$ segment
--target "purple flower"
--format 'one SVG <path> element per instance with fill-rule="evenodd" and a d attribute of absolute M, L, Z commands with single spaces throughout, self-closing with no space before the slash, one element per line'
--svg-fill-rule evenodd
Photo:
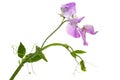
<path fill-rule="evenodd" d="M 94 31 L 94 27 L 91 25 L 84 25 L 83 28 L 81 28 L 79 29 L 81 36 L 83 40 L 83 44 L 87 46 L 88 44 L 86 40 L 86 32 L 92 34 L 93 35 L 97 33 L 99 31 Z"/>
<path fill-rule="evenodd" d="M 69 24 L 68 22 L 67 29 L 68 34 L 76 38 L 79 38 L 80 36 L 79 29 L 77 24 L 81 22 L 81 20 L 85 17 L 80 17 L 82 18 L 77 18 L 69 19 L 69 23 L 70 22 Z"/>
<path fill-rule="evenodd" d="M 78 23 L 80 23 L 84 17 L 80 17 L 82 18 L 77 18 L 69 19 L 69 22 L 67 26 L 67 30 L 68 34 L 75 38 L 80 38 L 80 36 L 81 36 L 83 40 L 83 43 L 86 47 L 88 44 L 86 40 L 86 33 L 92 34 L 93 35 L 97 33 L 99 31 L 94 31 L 94 27 L 91 25 L 85 25 L 81 28 L 78 27 Z"/>
<path fill-rule="evenodd" d="M 81 36 L 83 40 L 83 44 L 85 45 L 89 45 L 88 44 L 86 40 L 86 33 L 92 34 L 93 35 L 97 33 L 97 31 L 94 31 L 94 27 L 91 25 L 84 25 L 83 28 L 79 28 L 78 26 L 78 22 L 79 24 L 83 19 L 85 17 L 78 18 L 74 17 L 76 13 L 76 4 L 74 2 L 70 2 L 72 3 L 69 3 L 62 5 L 61 9 L 62 13 L 61 15 L 66 18 L 67 18 L 67 19 L 69 22 L 67 26 L 67 33 L 73 37 L 76 38 L 80 38 L 80 36 Z"/>
<path fill-rule="evenodd" d="M 64 18 L 69 18 L 73 16 L 75 13 L 76 15 L 76 6 L 75 8 L 76 4 L 73 2 L 72 2 L 62 5 L 61 9 L 62 13 L 62 16 L 66 17 Z"/>

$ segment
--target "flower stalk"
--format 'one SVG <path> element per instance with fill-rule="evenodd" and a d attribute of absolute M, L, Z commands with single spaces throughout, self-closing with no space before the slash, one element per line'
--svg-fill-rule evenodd
<path fill-rule="evenodd" d="M 60 25 L 48 36 L 44 41 L 41 46 L 41 48 L 42 48 L 47 40 L 59 29 L 67 20 L 63 20 L 65 19 L 63 16 L 63 19 Z"/>

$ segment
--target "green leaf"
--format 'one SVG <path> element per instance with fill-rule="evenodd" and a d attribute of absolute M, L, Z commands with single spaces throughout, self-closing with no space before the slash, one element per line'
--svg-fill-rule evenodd
<path fill-rule="evenodd" d="M 74 51 L 70 53 L 72 54 L 70 55 L 72 55 L 75 59 L 77 55 Z"/>
<path fill-rule="evenodd" d="M 71 51 L 71 55 L 75 58 L 77 57 L 77 54 L 81 54 L 86 53 L 85 51 L 81 50 L 76 50 L 72 52 Z"/>
<path fill-rule="evenodd" d="M 25 60 L 27 60 L 27 62 L 36 62 L 40 60 L 41 59 L 45 60 L 47 62 L 48 61 L 45 56 L 42 52 L 40 48 L 41 47 L 36 46 L 36 50 L 35 53 L 31 53 L 27 55 Z"/>
<path fill-rule="evenodd" d="M 82 71 L 86 71 L 86 69 L 85 64 L 83 60 L 81 60 L 80 63 L 81 69 Z"/>
<path fill-rule="evenodd" d="M 39 52 L 38 54 L 41 58 L 47 62 L 48 62 L 48 61 L 45 56 L 42 52 Z"/>
<path fill-rule="evenodd" d="M 42 52 L 40 48 L 41 47 L 36 46 L 36 52 L 35 53 L 39 55 L 41 58 L 47 62 L 48 62 L 48 61 L 45 56 Z"/>
<path fill-rule="evenodd" d="M 29 63 L 40 61 L 38 60 L 42 59 L 39 55 L 34 53 L 31 53 L 27 55 L 26 54 L 26 58 L 27 62 L 31 62 Z"/>
<path fill-rule="evenodd" d="M 80 54 L 87 53 L 85 51 L 81 50 L 76 50 L 72 52 L 75 53 Z"/>
<path fill-rule="evenodd" d="M 22 58 L 23 58 L 26 52 L 26 50 L 23 44 L 22 45 L 21 41 L 17 51 L 19 57 Z"/>

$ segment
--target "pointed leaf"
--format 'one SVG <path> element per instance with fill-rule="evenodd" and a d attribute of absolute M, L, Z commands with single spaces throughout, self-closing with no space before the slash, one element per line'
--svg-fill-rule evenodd
<path fill-rule="evenodd" d="M 40 61 L 38 60 L 42 59 L 39 55 L 34 53 L 31 53 L 27 55 L 26 54 L 26 58 L 27 62 L 31 62 L 29 63 Z"/>
<path fill-rule="evenodd" d="M 48 62 L 48 61 L 45 56 L 42 52 L 40 48 L 41 47 L 36 46 L 36 52 L 35 53 L 39 55 L 41 58 L 47 62 Z"/>
<path fill-rule="evenodd" d="M 81 60 L 80 63 L 81 69 L 82 71 L 86 71 L 86 69 L 85 64 L 83 60 Z"/>
<path fill-rule="evenodd" d="M 85 51 L 81 50 L 76 50 L 72 52 L 74 52 L 75 53 L 80 54 L 87 53 Z"/>
<path fill-rule="evenodd" d="M 70 53 L 72 54 L 70 55 L 72 55 L 75 59 L 77 55 L 74 51 Z"/>
<path fill-rule="evenodd" d="M 31 53 L 26 56 L 28 58 L 27 61 L 28 62 L 36 62 L 40 60 L 41 59 L 45 60 L 47 63 L 47 60 L 45 56 L 42 52 L 40 48 L 41 47 L 36 46 L 36 50 L 35 53 Z"/>
<path fill-rule="evenodd" d="M 21 41 L 17 51 L 19 57 L 22 58 L 23 58 L 26 52 L 26 50 L 23 44 L 22 45 Z"/>
<path fill-rule="evenodd" d="M 44 61 L 48 62 L 48 61 L 45 56 L 42 52 L 39 52 L 38 54 Z"/>

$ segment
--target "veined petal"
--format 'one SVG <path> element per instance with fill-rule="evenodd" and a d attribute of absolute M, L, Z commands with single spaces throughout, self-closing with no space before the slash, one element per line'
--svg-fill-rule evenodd
<path fill-rule="evenodd" d="M 94 27 L 91 25 L 84 25 L 83 27 L 87 33 L 89 33 L 93 35 L 97 33 L 99 31 L 94 31 Z"/>
<path fill-rule="evenodd" d="M 76 4 L 73 2 L 72 2 L 62 5 L 61 10 L 63 16 L 67 18 L 73 17 L 71 16 L 75 14 L 76 14 Z"/>
<path fill-rule="evenodd" d="M 79 38 L 80 36 L 79 32 L 78 31 L 78 27 L 76 26 L 74 26 L 69 23 L 67 26 L 67 30 L 68 34 L 72 36 L 72 37 Z"/>
<path fill-rule="evenodd" d="M 80 18 L 75 18 L 69 19 L 70 23 L 72 24 L 76 24 L 81 22 L 84 18 L 84 16 Z"/>
<path fill-rule="evenodd" d="M 80 17 L 82 18 L 75 18 L 69 19 L 69 23 L 70 22 L 67 26 L 67 30 L 68 34 L 76 38 L 79 38 L 80 36 L 80 35 L 77 24 L 81 22 L 81 20 L 85 17 Z"/>
<path fill-rule="evenodd" d="M 83 40 L 83 43 L 86 47 L 88 44 L 86 40 L 86 31 L 82 28 L 83 29 L 79 29 L 81 36 Z"/>

